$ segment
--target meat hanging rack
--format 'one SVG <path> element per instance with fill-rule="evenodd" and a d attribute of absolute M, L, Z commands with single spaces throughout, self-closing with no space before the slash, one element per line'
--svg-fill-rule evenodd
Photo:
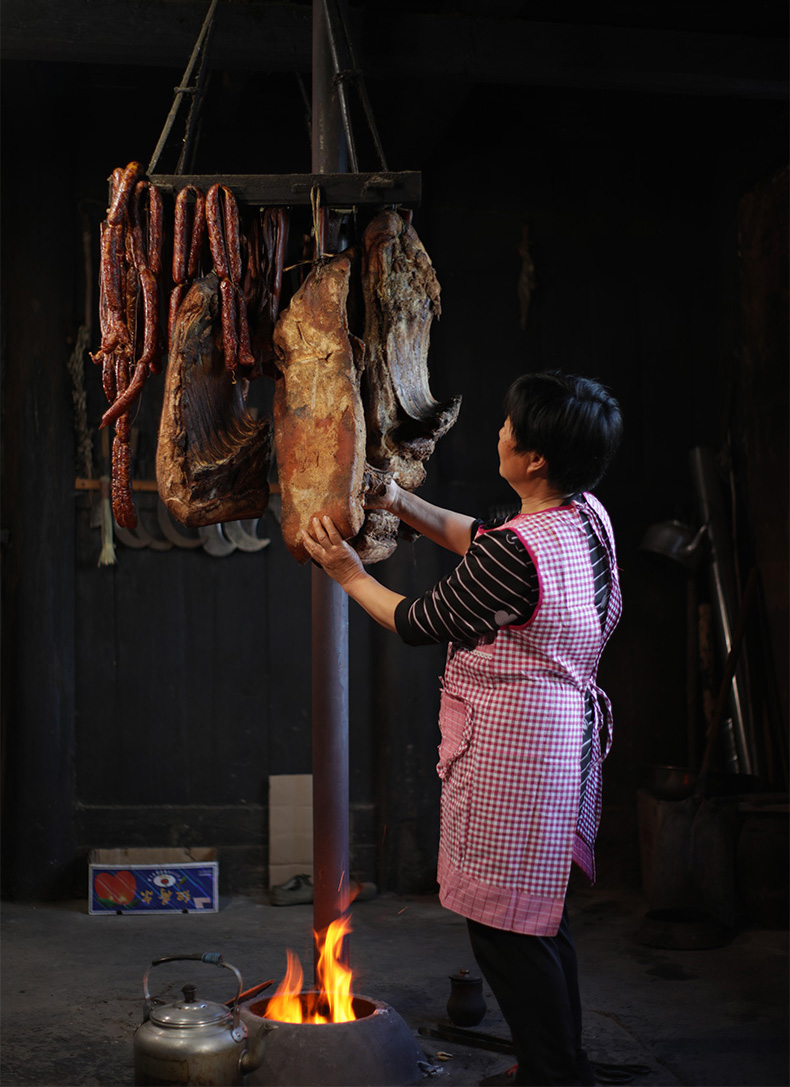
<path fill-rule="evenodd" d="M 204 191 L 217 182 L 230 189 L 237 201 L 254 206 L 319 205 L 338 215 L 364 205 L 419 205 L 421 197 L 421 174 L 417 171 L 388 171 L 342 10 L 347 0 L 312 0 L 312 76 L 311 173 L 263 175 L 203 174 L 181 172 L 190 159 L 205 77 L 206 59 L 218 0 L 212 1 L 147 172 L 149 182 L 163 192 L 174 196 L 189 185 Z M 349 734 L 348 601 L 342 589 L 319 567 L 311 570 L 312 720 L 314 883 L 313 925 L 316 942 L 331 922 L 346 914 L 349 907 Z M 380 170 L 359 173 L 346 89 L 347 82 L 355 81 L 379 158 Z M 183 100 L 191 100 L 184 144 L 174 175 L 154 172 Z M 344 943 L 341 959 L 348 964 L 348 946 Z M 314 973 L 320 948 L 314 946 Z M 194 84 L 190 85 L 196 66 L 199 70 Z"/>
<path fill-rule="evenodd" d="M 421 195 L 421 174 L 416 171 L 389 171 L 341 6 L 345 0 L 313 0 L 312 174 L 237 175 L 188 173 L 183 169 L 192 156 L 199 114 L 199 103 L 204 90 L 208 53 L 218 1 L 212 1 L 152 157 L 146 171 L 149 181 L 164 193 L 172 195 L 191 185 L 205 192 L 216 181 L 228 187 L 236 199 L 253 206 L 310 205 L 317 191 L 322 208 L 340 209 L 379 204 L 419 205 Z M 359 172 L 346 86 L 351 80 L 356 84 L 381 167 L 376 172 Z M 174 175 L 155 172 L 180 108 L 187 99 L 190 104 L 182 150 Z M 345 169 L 346 157 L 351 164 L 351 173 Z M 319 85 L 322 72 L 326 81 L 322 89 Z M 345 47 L 346 57 L 341 56 L 341 48 Z M 197 66 L 195 81 L 191 83 Z"/>

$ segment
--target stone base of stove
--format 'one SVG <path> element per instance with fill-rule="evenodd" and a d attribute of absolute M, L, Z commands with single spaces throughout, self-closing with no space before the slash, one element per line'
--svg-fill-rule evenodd
<path fill-rule="evenodd" d="M 276 1023 L 276 1028 L 268 1034 L 264 1058 L 260 1067 L 246 1076 L 247 1087 L 410 1087 L 423 1079 L 417 1063 L 423 1056 L 409 1027 L 393 1008 L 383 1002 L 359 996 L 353 998 L 353 1007 L 358 1019 L 344 1023 L 312 1024 Z M 266 999 L 245 1002 L 240 1005 L 241 1015 L 253 1035 L 269 1003 Z"/>

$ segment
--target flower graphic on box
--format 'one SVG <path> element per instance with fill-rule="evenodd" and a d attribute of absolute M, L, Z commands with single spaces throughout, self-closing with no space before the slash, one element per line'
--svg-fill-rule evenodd
<path fill-rule="evenodd" d="M 96 896 L 102 904 L 110 908 L 118 906 L 129 906 L 134 902 L 137 886 L 136 878 L 131 871 L 120 871 L 118 872 L 105 872 L 97 875 L 94 884 Z"/>

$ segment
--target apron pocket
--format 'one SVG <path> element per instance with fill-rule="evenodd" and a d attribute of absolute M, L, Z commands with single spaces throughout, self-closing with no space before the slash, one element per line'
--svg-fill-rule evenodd
<path fill-rule="evenodd" d="M 472 740 L 473 718 L 473 709 L 460 698 L 450 694 L 445 690 L 442 695 L 439 721 L 442 735 L 437 772 L 442 781 L 442 789 L 440 807 L 440 836 L 441 846 L 454 868 L 462 865 L 466 852 L 471 810 L 472 753 L 469 749 Z"/>
<path fill-rule="evenodd" d="M 439 761 L 436 768 L 439 777 L 444 781 L 450 767 L 468 748 L 472 737 L 472 708 L 460 698 L 451 694 L 446 689 L 442 692 L 439 719 L 441 740 L 438 751 Z"/>

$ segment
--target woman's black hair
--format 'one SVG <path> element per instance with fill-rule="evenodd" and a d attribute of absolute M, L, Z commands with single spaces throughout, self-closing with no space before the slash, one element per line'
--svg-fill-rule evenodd
<path fill-rule="evenodd" d="M 548 467 L 548 482 L 566 495 L 593 489 L 603 476 L 619 444 L 622 432 L 622 419 L 618 402 L 603 386 L 589 378 L 549 371 L 522 375 L 508 389 L 504 404 L 505 416 L 510 420 L 518 452 L 535 452 L 545 457 Z"/>

